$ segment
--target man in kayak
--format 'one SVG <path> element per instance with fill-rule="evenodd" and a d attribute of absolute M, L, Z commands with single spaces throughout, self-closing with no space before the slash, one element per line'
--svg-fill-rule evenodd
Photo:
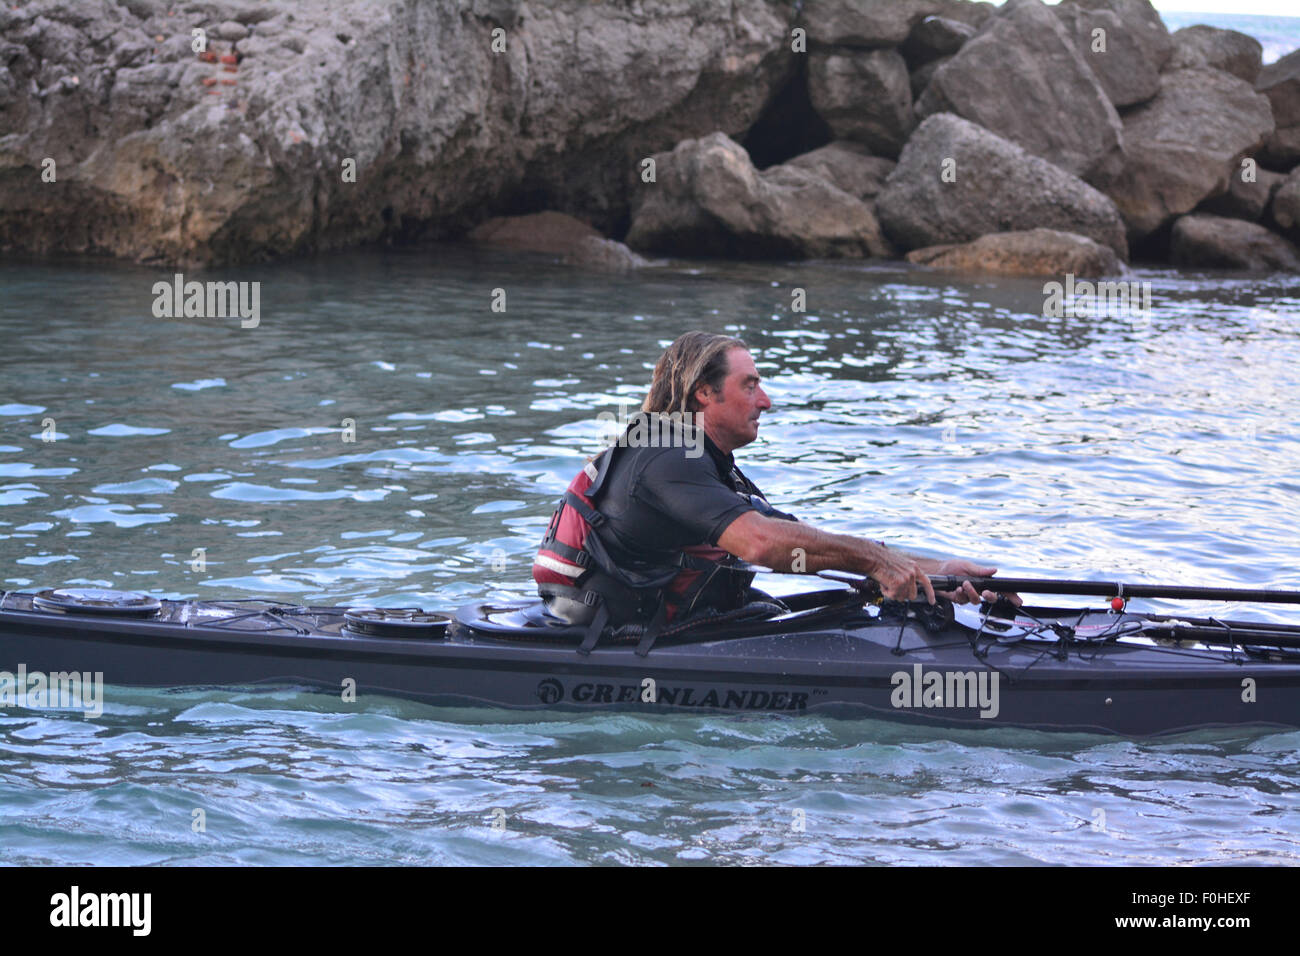
<path fill-rule="evenodd" d="M 761 594 L 748 587 L 754 575 L 727 569 L 734 558 L 772 569 L 802 573 L 836 570 L 871 576 L 889 599 L 912 600 L 922 593 L 930 604 L 937 599 L 928 575 L 990 577 L 997 569 L 961 559 L 938 560 L 914 556 L 872 540 L 822 531 L 773 508 L 735 464 L 733 452 L 756 439 L 761 413 L 771 407 L 748 347 L 740 339 L 697 331 L 684 334 L 671 344 L 656 363 L 648 396 L 614 447 L 591 460 L 571 485 L 553 517 L 534 566 L 534 577 L 551 614 L 573 623 L 652 620 L 659 624 L 703 608 L 730 610 Z M 957 603 L 997 599 L 993 592 L 978 593 L 968 580 L 959 591 L 937 594 Z"/>

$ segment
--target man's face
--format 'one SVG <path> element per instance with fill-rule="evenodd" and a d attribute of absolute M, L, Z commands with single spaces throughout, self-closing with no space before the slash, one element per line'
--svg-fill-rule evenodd
<path fill-rule="evenodd" d="M 758 432 L 758 423 L 761 412 L 771 407 L 771 401 L 760 386 L 760 379 L 750 353 L 746 349 L 732 348 L 727 353 L 729 370 L 720 393 L 715 393 L 703 386 L 696 391 L 696 398 L 700 405 L 698 420 L 712 440 L 725 452 L 729 453 L 755 440 Z"/>

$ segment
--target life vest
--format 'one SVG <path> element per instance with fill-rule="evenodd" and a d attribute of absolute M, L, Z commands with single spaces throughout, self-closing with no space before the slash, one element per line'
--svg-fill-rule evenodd
<path fill-rule="evenodd" d="M 754 575 L 724 549 L 704 543 L 683 548 L 672 564 L 652 564 L 630 569 L 615 562 L 596 532 L 607 520 L 595 503 L 620 448 L 616 444 L 598 454 L 574 477 L 554 511 L 531 570 L 541 596 L 549 601 L 559 597 L 595 608 L 580 650 L 589 654 L 610 618 L 609 591 L 627 591 L 651 617 L 639 653 L 647 652 L 657 629 L 692 612 L 703 593 L 723 575 L 727 576 L 726 584 L 742 594 Z M 733 473 L 732 483 L 753 488 L 737 469 Z"/>

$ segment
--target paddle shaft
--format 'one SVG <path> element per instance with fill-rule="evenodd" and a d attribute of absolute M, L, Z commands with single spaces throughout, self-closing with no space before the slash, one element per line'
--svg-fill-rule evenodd
<path fill-rule="evenodd" d="M 1300 591 L 1228 588 L 1149 584 L 1134 584 L 1121 582 L 1042 579 L 965 577 L 948 575 L 929 575 L 932 586 L 936 591 L 957 591 L 964 580 L 969 580 L 977 592 L 990 591 L 997 593 L 1030 593 L 1135 598 L 1166 598 L 1171 599 L 1300 604 Z M 836 572 L 819 572 L 820 577 L 857 586 L 867 585 L 878 591 L 878 584 L 873 579 Z"/>
<path fill-rule="evenodd" d="M 964 580 L 970 580 L 976 591 L 1081 595 L 1132 598 L 1156 598 L 1264 603 L 1300 604 L 1300 592 L 1264 589 L 1223 588 L 1156 584 L 1134 584 L 1119 582 L 1029 579 L 995 577 L 991 578 L 965 578 L 957 576 L 930 575 L 930 580 L 935 591 L 953 591 L 959 589 Z"/>

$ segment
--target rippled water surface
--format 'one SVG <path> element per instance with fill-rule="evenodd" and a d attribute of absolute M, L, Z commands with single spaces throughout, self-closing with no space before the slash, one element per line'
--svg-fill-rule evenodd
<path fill-rule="evenodd" d="M 755 443 L 737 457 L 774 503 L 818 524 L 928 551 L 989 559 L 1006 573 L 1300 588 L 1300 545 L 1296 533 L 1300 335 L 1295 279 L 1138 272 L 1152 287 L 1152 310 L 1138 315 L 1046 319 L 1041 281 L 968 282 L 861 264 L 748 265 L 692 263 L 619 278 L 559 269 L 544 260 L 440 248 L 345 256 L 193 277 L 260 281 L 262 318 L 256 330 L 229 319 L 154 319 L 152 285 L 171 273 L 117 264 L 0 264 L 0 588 L 93 584 L 189 596 L 452 607 L 475 599 L 529 595 L 531 555 L 558 494 L 604 433 L 596 415 L 640 398 L 659 350 L 689 327 L 740 334 L 754 349 L 774 404 Z M 439 710 L 389 699 L 354 705 L 299 691 L 161 693 L 110 688 L 105 715 L 95 720 L 18 710 L 0 711 L 0 834 L 11 862 L 178 863 L 665 862 L 1292 862 L 1297 858 L 1296 733 L 1216 732 L 1152 742 L 997 730 L 949 732 L 819 718 L 583 716 Z M 1277 608 L 1226 608 L 1237 615 L 1289 619 Z M 791 311 L 793 289 L 806 290 L 807 313 Z M 491 311 L 494 289 L 505 290 L 506 312 Z M 191 831 L 196 809 L 206 813 L 207 833 Z"/>

